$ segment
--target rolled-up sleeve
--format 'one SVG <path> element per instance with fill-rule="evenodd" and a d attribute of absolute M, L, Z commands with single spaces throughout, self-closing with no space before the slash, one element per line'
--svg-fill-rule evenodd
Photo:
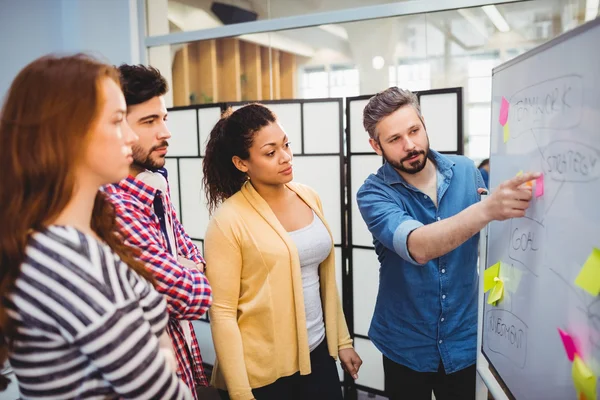
<path fill-rule="evenodd" d="M 367 181 L 359 190 L 357 194 L 357 202 L 362 217 L 375 240 L 379 241 L 383 246 L 396 253 L 405 260 L 416 265 L 421 265 L 413 259 L 408 249 L 408 237 L 412 231 L 424 225 L 408 214 L 401 204 L 390 197 L 386 192 Z"/>

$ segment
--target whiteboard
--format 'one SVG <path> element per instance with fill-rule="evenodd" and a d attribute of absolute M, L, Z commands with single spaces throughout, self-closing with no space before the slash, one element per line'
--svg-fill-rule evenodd
<path fill-rule="evenodd" d="M 564 330 L 578 342 L 578 350 L 582 360 L 596 376 L 600 375 L 600 300 L 573 283 L 594 247 L 600 248 L 600 69 L 600 18 L 494 69 L 493 75 L 490 178 L 492 194 L 500 182 L 513 177 L 520 171 L 539 171 L 544 173 L 544 194 L 534 198 L 525 218 L 491 223 L 488 227 L 486 268 L 501 261 L 500 277 L 505 283 L 504 298 L 495 306 L 483 303 L 482 326 L 482 354 L 497 373 L 498 379 L 516 399 L 564 400 L 577 398 L 572 376 L 572 364 L 565 351 L 558 329 Z M 506 135 L 500 119 L 503 98 L 509 103 Z M 478 370 L 484 379 L 492 377 L 489 370 L 478 364 Z"/>

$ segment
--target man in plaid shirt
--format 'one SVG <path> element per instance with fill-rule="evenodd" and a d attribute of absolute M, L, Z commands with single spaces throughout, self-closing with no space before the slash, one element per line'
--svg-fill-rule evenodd
<path fill-rule="evenodd" d="M 139 137 L 139 141 L 133 147 L 133 160 L 128 177 L 117 184 L 109 185 L 103 188 L 116 210 L 117 220 L 126 243 L 139 250 L 138 258 L 149 268 L 157 282 L 157 290 L 162 293 L 167 301 L 170 318 L 167 330 L 172 341 L 178 369 L 177 373 L 198 398 L 199 386 L 207 386 L 207 380 L 203 369 L 199 346 L 190 320 L 196 320 L 206 313 L 212 302 L 212 292 L 204 273 L 204 261 L 197 247 L 193 244 L 177 217 L 170 198 L 164 167 L 170 133 L 166 125 L 167 113 L 163 96 L 168 90 L 166 81 L 159 71 L 151 67 L 123 65 L 119 67 L 121 82 L 127 105 L 127 122 Z"/>

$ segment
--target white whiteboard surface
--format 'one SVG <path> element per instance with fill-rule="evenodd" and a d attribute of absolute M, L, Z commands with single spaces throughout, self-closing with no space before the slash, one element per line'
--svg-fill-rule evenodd
<path fill-rule="evenodd" d="M 458 152 L 458 97 L 457 93 L 443 93 L 441 94 L 422 94 L 419 99 L 421 108 L 421 112 L 425 120 L 426 129 L 430 140 L 430 147 L 437 151 Z"/>
<path fill-rule="evenodd" d="M 501 261 L 500 277 L 509 283 L 503 299 L 496 307 L 484 304 L 482 335 L 482 351 L 507 387 L 516 399 L 568 400 L 577 398 L 572 377 L 572 365 L 565 352 L 558 329 L 566 331 L 578 342 L 581 358 L 597 377 L 600 373 L 600 300 L 579 288 L 574 282 L 593 247 L 600 248 L 600 86 L 600 18 L 494 70 L 493 79 L 491 176 L 490 184 L 492 191 L 503 181 L 513 177 L 520 171 L 539 171 L 544 173 L 544 195 L 533 200 L 526 218 L 491 223 L 488 227 L 487 267 Z M 507 143 L 499 119 L 502 96 L 509 102 Z M 479 366 L 478 371 L 486 381 L 494 379 L 490 371 Z"/>

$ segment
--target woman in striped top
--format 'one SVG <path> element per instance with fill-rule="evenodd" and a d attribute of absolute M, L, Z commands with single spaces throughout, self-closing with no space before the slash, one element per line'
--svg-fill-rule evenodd
<path fill-rule="evenodd" d="M 98 190 L 100 186 L 120 180 L 126 176 L 131 162 L 131 145 L 138 139 L 125 122 L 126 107 L 116 70 L 89 57 L 77 55 L 59 58 L 50 56 L 36 60 L 21 71 L 11 86 L 0 116 L 0 141 L 4 150 L 0 163 L 3 176 L 0 199 L 0 366 L 9 356 L 23 398 L 66 399 L 98 398 L 181 399 L 191 398 L 189 390 L 177 377 L 169 361 L 170 344 L 165 334 L 167 319 L 165 302 L 152 286 L 152 278 L 123 243 L 116 229 L 113 209 Z"/>

